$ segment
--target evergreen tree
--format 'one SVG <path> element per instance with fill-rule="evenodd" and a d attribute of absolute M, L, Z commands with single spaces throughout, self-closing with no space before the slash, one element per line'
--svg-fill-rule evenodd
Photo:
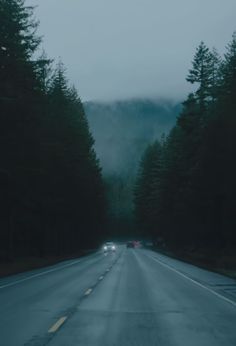
<path fill-rule="evenodd" d="M 49 91 L 50 109 L 50 117 L 51 121 L 50 130 L 51 143 L 47 149 L 45 155 L 51 153 L 48 157 L 49 176 L 53 178 L 51 185 L 51 190 L 55 198 L 53 205 L 70 215 L 70 223 L 72 228 L 74 228 L 74 236 L 80 246 L 85 245 L 93 235 L 87 233 L 89 228 L 91 233 L 101 224 L 104 213 L 104 202 L 101 172 L 97 158 L 93 148 L 94 141 L 89 131 L 88 124 L 82 104 L 75 89 L 68 87 L 68 83 L 65 75 L 65 69 L 62 63 L 59 62 L 52 79 Z M 100 235 L 95 233 L 94 237 L 95 241 Z M 52 164 L 50 164 L 51 158 L 53 158 Z M 71 242 L 75 247 L 75 242 Z M 50 190 L 46 189 L 46 192 Z"/>
<path fill-rule="evenodd" d="M 235 103 L 236 85 L 236 71 L 235 67 L 236 63 L 236 31 L 233 35 L 232 40 L 227 47 L 227 51 L 224 58 L 225 58 L 222 65 L 222 72 L 223 78 L 222 89 L 221 91 L 224 97 L 228 99 L 231 103 Z"/>
<path fill-rule="evenodd" d="M 236 35 L 234 34 L 232 40 L 229 44 L 223 62 L 215 50 L 211 51 L 202 43 L 198 48 L 187 80 L 192 83 L 198 83 L 199 87 L 195 93 L 189 95 L 187 100 L 183 104 L 183 109 L 178 118 L 176 124 L 162 145 L 160 165 L 157 173 L 152 176 L 153 169 L 152 165 L 145 165 L 145 175 L 140 175 L 138 187 L 136 194 L 136 210 L 139 217 L 143 217 L 143 228 L 148 225 L 149 230 L 152 224 L 153 229 L 161 228 L 161 233 L 168 245 L 176 249 L 208 249 L 209 257 L 213 253 L 219 254 L 223 251 L 232 251 L 236 246 L 235 220 L 236 196 L 236 164 L 234 159 L 236 155 L 236 104 L 235 100 L 236 90 Z M 156 219 L 151 219 L 148 212 L 154 208 L 158 211 Z M 158 181 L 158 198 L 152 201 L 151 197 L 156 188 L 156 181 Z M 147 186 L 146 190 L 139 186 Z"/>
<path fill-rule="evenodd" d="M 144 154 L 140 164 L 139 174 L 137 180 L 135 190 L 135 213 L 138 219 L 139 227 L 147 230 L 149 234 L 154 235 L 156 230 L 158 227 L 157 223 L 158 215 L 159 193 L 159 187 L 161 156 L 161 147 L 158 141 L 148 146 Z"/>
<path fill-rule="evenodd" d="M 18 0 L 0 0 L 0 7 L 0 109 L 1 107 L 0 120 L 1 124 L 0 129 L 1 147 L 0 152 L 1 162 L 0 166 L 2 171 L 6 172 L 8 183 L 8 188 L 7 193 L 10 203 L 8 207 L 8 221 L 6 227 L 2 227 L 2 231 L 6 234 L 5 238 L 6 242 L 2 245 L 7 249 L 8 257 L 13 257 L 15 250 L 12 242 L 21 244 L 22 240 L 16 238 L 20 236 L 17 228 L 20 222 L 16 225 L 15 220 L 20 213 L 23 214 L 20 210 L 23 204 L 30 205 L 28 194 L 31 174 L 34 170 L 34 163 L 37 156 L 36 151 L 37 144 L 35 138 L 37 118 L 38 112 L 37 113 L 38 98 L 37 94 L 40 89 L 40 84 L 35 73 L 37 62 L 32 60 L 32 57 L 40 43 L 40 39 L 36 36 L 35 31 L 37 27 L 37 23 L 32 19 L 32 14 L 33 8 L 24 6 L 24 1 Z"/>
<path fill-rule="evenodd" d="M 187 81 L 193 84 L 197 83 L 199 86 L 196 92 L 196 96 L 200 106 L 201 112 L 205 111 L 208 103 L 211 99 L 212 95 L 211 93 L 212 87 L 213 77 L 215 69 L 215 62 L 214 64 L 215 56 L 210 51 L 208 47 L 202 41 L 196 51 L 192 64 L 192 70 L 191 68 L 187 77 Z"/>
<path fill-rule="evenodd" d="M 33 20 L 33 8 L 26 6 L 23 0 L 0 0 L 0 101 L 1 111 L 0 118 L 1 124 L 0 135 L 1 143 L 0 156 L 1 160 L 0 169 L 1 205 L 0 256 L 10 258 L 20 255 L 41 255 L 56 253 L 61 254 L 70 253 L 86 246 L 92 246 L 91 239 L 96 243 L 103 234 L 98 230 L 103 225 L 105 204 L 100 166 L 93 148 L 94 141 L 89 131 L 87 120 L 80 100 L 75 89 L 68 86 L 63 65 L 60 61 L 52 76 L 51 63 L 44 52 L 38 59 L 34 59 L 41 41 L 35 32 L 39 24 Z"/>
<path fill-rule="evenodd" d="M 215 248 L 231 248 L 236 245 L 235 220 L 234 211 L 236 207 L 236 186 L 235 182 L 236 168 L 236 164 L 234 159 L 236 155 L 236 116 L 236 104 L 235 100 L 236 90 L 236 35 L 234 34 L 231 42 L 227 47 L 225 58 L 222 62 L 222 67 L 220 73 L 221 82 L 218 91 L 218 96 L 216 104 L 212 111 L 211 120 L 207 127 L 204 142 L 204 149 L 202 153 L 202 166 L 201 170 L 200 183 L 204 190 L 208 213 L 207 215 L 208 239 L 214 239 Z"/>
<path fill-rule="evenodd" d="M 212 71 L 210 87 L 210 94 L 212 98 L 213 104 L 213 106 L 216 102 L 219 95 L 219 89 L 221 85 L 222 81 L 222 75 L 221 71 L 222 65 L 222 60 L 218 52 L 214 47 L 211 53 L 210 51 L 211 58 L 211 62 L 212 68 L 211 66 Z"/>
<path fill-rule="evenodd" d="M 12 99 L 18 99 L 24 97 L 25 92 L 30 93 L 37 87 L 36 79 L 34 73 L 36 62 L 31 60 L 32 57 L 40 43 L 40 38 L 36 36 L 35 32 L 39 24 L 32 19 L 33 11 L 33 7 L 26 7 L 23 0 L 1 0 L 0 5 L 0 40 L 1 44 L 0 51 L 0 92 L 1 98 Z"/>

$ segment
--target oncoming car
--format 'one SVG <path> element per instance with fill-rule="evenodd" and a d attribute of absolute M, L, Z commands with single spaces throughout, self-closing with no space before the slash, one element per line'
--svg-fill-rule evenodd
<path fill-rule="evenodd" d="M 103 247 L 103 249 L 104 253 L 109 252 L 114 252 L 116 251 L 116 247 L 114 243 L 112 242 L 106 242 Z"/>

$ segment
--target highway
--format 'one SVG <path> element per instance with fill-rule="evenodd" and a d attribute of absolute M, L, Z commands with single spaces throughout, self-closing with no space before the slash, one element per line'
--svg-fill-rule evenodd
<path fill-rule="evenodd" d="M 80 259 L 63 262 L 53 266 L 5 278 L 0 280 L 0 346 L 8 346 L 151 346 L 236 346 L 236 281 L 219 274 L 210 272 L 149 250 L 141 249 L 128 249 L 124 246 L 119 246 L 115 254 L 111 253 L 105 255 L 100 251 Z"/>

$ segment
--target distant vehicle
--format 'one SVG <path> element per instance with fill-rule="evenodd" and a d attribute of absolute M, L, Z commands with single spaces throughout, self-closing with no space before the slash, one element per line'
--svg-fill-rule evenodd
<path fill-rule="evenodd" d="M 128 241 L 126 245 L 127 248 L 134 248 L 135 246 L 134 242 L 132 241 Z"/>
<path fill-rule="evenodd" d="M 137 241 L 132 242 L 134 243 L 134 247 L 137 248 L 141 248 L 142 246 L 142 245 L 141 241 L 135 240 Z"/>
<path fill-rule="evenodd" d="M 114 243 L 112 242 L 106 242 L 103 247 L 104 254 L 105 253 L 110 252 L 114 252 L 116 251 L 116 247 Z"/>

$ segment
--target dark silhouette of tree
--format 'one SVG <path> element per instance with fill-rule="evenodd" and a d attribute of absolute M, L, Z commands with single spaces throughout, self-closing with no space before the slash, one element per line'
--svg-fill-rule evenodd
<path fill-rule="evenodd" d="M 236 246 L 235 218 L 236 202 L 236 185 L 235 181 L 236 171 L 236 97 L 236 35 L 234 34 L 232 40 L 228 46 L 224 59 L 221 59 L 215 49 L 211 52 L 202 41 L 197 49 L 193 62 L 193 66 L 187 78 L 189 82 L 199 84 L 196 92 L 189 95 L 177 120 L 176 124 L 162 145 L 160 166 L 158 171 L 153 174 L 153 165 L 145 165 L 143 160 L 139 169 L 146 174 L 139 175 L 135 196 L 135 202 L 137 219 L 141 227 L 147 231 L 153 230 L 156 238 L 161 234 L 168 246 L 177 249 L 207 249 L 208 254 L 235 250 Z M 155 220 L 146 210 L 153 210 L 157 211 Z M 152 199 L 150 198 L 158 189 L 158 198 Z M 150 149 L 148 149 L 145 157 L 148 163 L 148 153 Z"/>
<path fill-rule="evenodd" d="M 157 214 L 158 210 L 156 208 L 158 204 L 159 200 L 159 186 L 161 163 L 161 146 L 158 141 L 157 141 L 152 144 L 148 146 L 144 154 L 140 164 L 140 167 L 134 194 L 135 198 L 134 200 L 135 204 L 135 212 L 140 228 L 149 232 L 153 233 L 156 229 Z"/>
<path fill-rule="evenodd" d="M 43 53 L 39 58 L 35 58 L 41 41 L 36 32 L 38 24 L 33 18 L 33 7 L 25 6 L 24 0 L 0 0 L 0 124 L 0 172 L 1 202 L 0 258 L 12 258 L 19 256 L 71 253 L 80 249 L 94 246 L 101 239 L 104 220 L 105 208 L 101 170 L 93 148 L 94 141 L 90 132 L 82 104 L 75 88 L 69 87 L 63 64 L 60 61 L 53 72 L 52 61 Z"/>
<path fill-rule="evenodd" d="M 212 95 L 211 91 L 213 86 L 215 73 L 215 69 L 217 68 L 216 63 L 217 56 L 211 52 L 207 46 L 202 42 L 201 42 L 195 54 L 192 64 L 192 69 L 189 70 L 189 74 L 186 80 L 193 84 L 198 83 L 198 88 L 195 94 L 200 106 L 202 112 L 206 111 L 207 104 L 211 99 Z"/>

